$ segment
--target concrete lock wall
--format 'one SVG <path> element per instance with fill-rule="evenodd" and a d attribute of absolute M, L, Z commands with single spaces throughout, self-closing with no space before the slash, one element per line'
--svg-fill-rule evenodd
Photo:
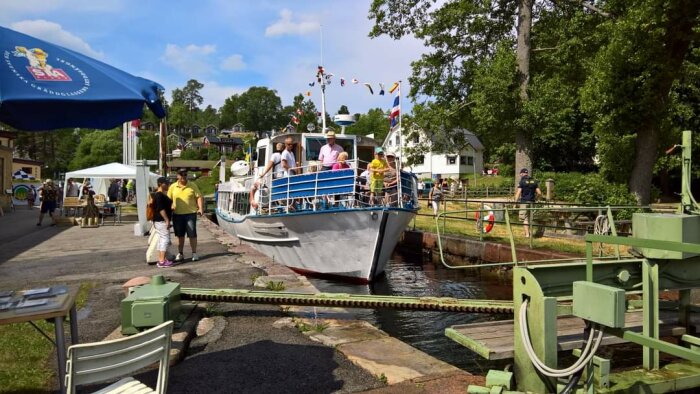
<path fill-rule="evenodd" d="M 466 259 L 471 263 L 482 262 L 487 263 L 510 262 L 512 258 L 510 245 L 493 242 L 485 242 L 465 238 L 449 236 L 441 236 L 443 252 L 446 263 L 464 265 Z M 402 249 L 417 252 L 429 251 L 434 263 L 440 263 L 440 257 L 436 233 L 417 231 L 405 231 L 399 245 Z M 528 261 L 582 257 L 572 254 L 543 250 L 530 249 L 526 247 L 516 247 L 516 253 L 519 261 Z"/>

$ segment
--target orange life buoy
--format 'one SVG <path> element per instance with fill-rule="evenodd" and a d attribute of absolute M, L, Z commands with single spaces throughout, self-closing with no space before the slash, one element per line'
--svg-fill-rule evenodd
<path fill-rule="evenodd" d="M 494 213 L 489 205 L 484 205 L 483 210 L 489 212 L 485 216 L 486 223 L 482 228 L 480 217 L 480 212 L 478 211 L 474 214 L 477 222 L 477 230 L 483 230 L 484 233 L 488 233 L 492 231 L 495 223 L 495 217 Z"/>

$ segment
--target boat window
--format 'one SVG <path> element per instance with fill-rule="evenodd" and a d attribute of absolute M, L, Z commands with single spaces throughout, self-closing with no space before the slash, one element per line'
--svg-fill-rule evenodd
<path fill-rule="evenodd" d="M 325 138 L 321 137 L 310 137 L 306 139 L 306 161 L 314 160 L 318 160 L 319 155 L 321 147 L 326 143 Z"/>
<path fill-rule="evenodd" d="M 325 137 L 307 137 L 306 140 L 306 160 L 318 160 L 319 155 L 321 147 L 327 143 Z M 354 140 L 350 139 L 336 139 L 336 144 L 340 145 L 348 155 L 348 160 L 354 159 Z"/>
<path fill-rule="evenodd" d="M 266 164 L 265 160 L 266 154 L 266 149 L 265 147 L 261 147 L 259 148 L 258 149 L 257 162 L 257 166 L 260 167 L 264 167 Z"/>
<path fill-rule="evenodd" d="M 360 162 L 360 168 L 365 169 L 368 163 L 372 161 L 374 157 L 374 150 L 375 148 L 371 146 L 359 146 L 358 149 L 358 154 Z"/>

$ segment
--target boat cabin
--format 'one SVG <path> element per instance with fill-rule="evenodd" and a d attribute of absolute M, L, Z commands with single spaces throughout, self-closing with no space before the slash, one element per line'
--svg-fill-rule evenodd
<path fill-rule="evenodd" d="M 292 138 L 294 145 L 293 152 L 298 162 L 296 167 L 308 168 L 316 163 L 318 159 L 321 147 L 326 144 L 326 138 L 324 134 L 320 133 L 288 133 L 277 135 L 271 138 L 267 138 L 259 140 L 256 147 L 256 152 L 257 156 L 254 171 L 256 176 L 262 172 L 274 152 L 275 145 L 278 143 L 283 143 L 288 137 Z M 364 136 L 340 134 L 336 134 L 336 144 L 342 146 L 344 151 L 348 153 L 348 163 L 354 169 L 359 162 L 359 169 L 365 169 L 367 164 L 374 158 L 374 149 L 379 145 L 374 139 Z"/>

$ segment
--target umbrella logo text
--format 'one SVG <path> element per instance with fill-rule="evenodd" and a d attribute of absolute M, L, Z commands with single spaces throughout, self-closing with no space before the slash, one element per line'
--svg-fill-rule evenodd
<path fill-rule="evenodd" d="M 28 59 L 30 65 L 26 68 L 34 78 L 39 81 L 70 81 L 72 80 L 68 74 L 59 68 L 55 68 L 47 62 L 48 54 L 40 48 L 35 48 L 29 49 L 22 46 L 16 46 L 13 55 L 16 57 L 23 57 Z"/>

